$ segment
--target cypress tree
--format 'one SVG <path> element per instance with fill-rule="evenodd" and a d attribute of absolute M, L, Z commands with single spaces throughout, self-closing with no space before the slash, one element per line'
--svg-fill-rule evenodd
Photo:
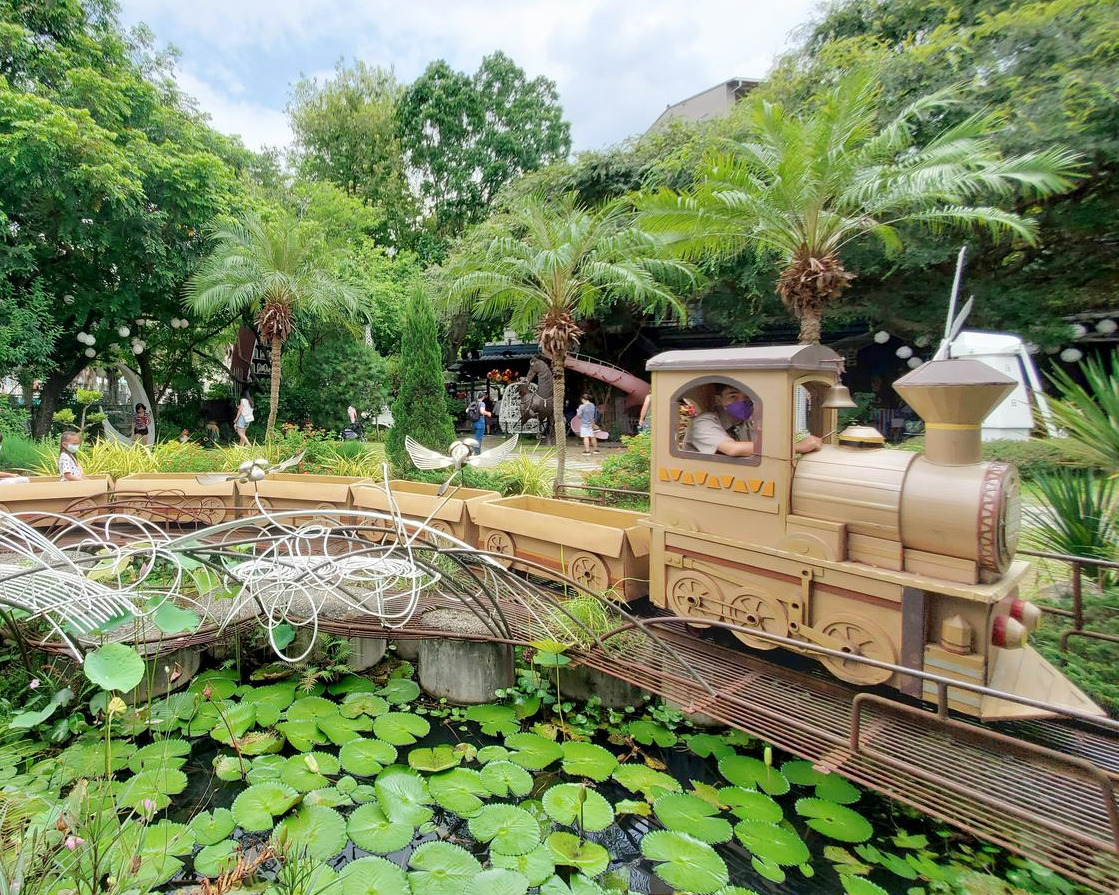
<path fill-rule="evenodd" d="M 446 406 L 442 359 L 438 327 L 432 306 L 422 287 L 418 285 L 409 297 L 405 310 L 400 353 L 400 389 L 392 408 L 394 421 L 386 439 L 386 450 L 389 461 L 395 469 L 405 472 L 413 468 L 404 446 L 405 436 L 410 435 L 417 441 L 434 450 L 445 452 L 455 436 L 453 423 Z"/>

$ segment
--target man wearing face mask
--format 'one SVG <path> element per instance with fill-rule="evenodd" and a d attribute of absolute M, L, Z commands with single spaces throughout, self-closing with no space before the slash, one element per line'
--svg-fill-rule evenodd
<path fill-rule="evenodd" d="M 752 457 L 755 453 L 755 429 L 752 420 L 754 409 L 752 400 L 734 385 L 726 384 L 717 387 L 714 398 L 714 409 L 699 413 L 690 424 L 684 443 L 685 449 L 707 454 L 721 454 L 734 457 Z M 819 449 L 822 443 L 819 438 L 809 435 L 799 441 L 793 449 L 798 453 L 807 453 Z"/>

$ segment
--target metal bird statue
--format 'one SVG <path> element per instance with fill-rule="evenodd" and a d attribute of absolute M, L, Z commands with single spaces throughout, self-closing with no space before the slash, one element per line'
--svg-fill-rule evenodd
<path fill-rule="evenodd" d="M 262 481 L 268 474 L 281 473 L 295 466 L 303 459 L 305 452 L 302 452 L 274 465 L 266 458 L 257 458 L 245 461 L 240 464 L 236 472 L 228 473 L 209 473 L 196 476 L 197 482 L 203 485 L 211 485 L 234 480 L 242 484 Z"/>
<path fill-rule="evenodd" d="M 448 456 L 421 445 L 409 436 L 405 437 L 405 448 L 415 466 L 422 470 L 452 469 L 450 476 L 438 489 L 437 496 L 442 496 L 447 490 L 455 476 L 467 465 L 482 467 L 494 466 L 506 459 L 516 448 L 519 436 L 515 434 L 510 438 L 497 446 L 475 455 L 473 450 L 480 445 L 474 438 L 467 438 L 455 441 L 450 445 Z"/>

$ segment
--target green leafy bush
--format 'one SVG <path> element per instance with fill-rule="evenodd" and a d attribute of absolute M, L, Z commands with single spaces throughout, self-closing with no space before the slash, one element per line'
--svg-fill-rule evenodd
<path fill-rule="evenodd" d="M 1028 506 L 1025 511 L 1026 521 L 1025 540 L 1027 544 L 1044 551 L 1109 560 L 1114 559 L 1119 551 L 1119 480 L 1097 476 L 1088 471 L 1063 469 L 1057 472 L 1036 475 L 1033 480 L 1043 502 L 1041 506 Z M 1089 565 L 1084 567 L 1084 574 L 1090 578 L 1108 580 L 1111 575 Z"/>
<path fill-rule="evenodd" d="M 632 436 L 623 437 L 622 441 L 626 448 L 624 452 L 605 457 L 599 469 L 586 476 L 586 484 L 594 487 L 627 489 L 646 492 L 650 491 L 651 434 L 644 433 Z M 648 499 L 618 495 L 607 495 L 609 503 L 616 506 L 637 509 L 648 509 Z"/>
<path fill-rule="evenodd" d="M 1112 352 L 1109 369 L 1104 360 L 1091 358 L 1081 365 L 1081 372 L 1087 385 L 1082 387 L 1066 370 L 1057 369 L 1050 378 L 1058 390 L 1058 397 L 1050 401 L 1050 408 L 1057 424 L 1067 432 L 1070 446 L 1082 459 L 1083 463 L 1113 473 L 1119 472 L 1119 354 Z"/>
<path fill-rule="evenodd" d="M 36 441 L 21 434 L 9 432 L 4 435 L 2 448 L 0 448 L 0 469 L 7 471 L 33 471 L 40 467 L 45 460 L 54 461 L 58 446 L 54 440 Z M 51 475 L 57 470 L 52 470 Z"/>
<path fill-rule="evenodd" d="M 1001 461 L 1016 465 L 1023 480 L 1030 480 L 1041 474 L 1051 473 L 1064 468 L 1088 468 L 1084 457 L 1070 440 L 1058 438 L 1048 439 L 1031 438 L 1024 440 L 998 439 L 982 442 L 982 460 Z M 917 437 L 893 447 L 897 449 L 918 452 L 925 450 L 924 437 Z"/>
<path fill-rule="evenodd" d="M 292 355 L 285 365 L 285 381 L 280 404 L 280 418 L 300 423 L 309 419 L 318 427 L 337 432 L 350 421 L 347 410 L 351 404 L 361 411 L 367 411 L 374 415 L 380 412 L 388 397 L 386 363 L 374 348 L 346 333 L 339 333 L 330 336 L 311 350 Z"/>
<path fill-rule="evenodd" d="M 1119 645 L 1092 638 L 1074 637 L 1069 639 L 1067 651 L 1062 653 L 1058 650 L 1060 633 L 1071 626 L 1071 620 L 1050 615 L 1046 615 L 1040 628 L 1030 636 L 1030 642 L 1043 656 L 1054 664 L 1113 717 L 1119 716 L 1119 681 L 1114 671 L 1119 660 Z M 1110 589 L 1098 592 L 1087 586 L 1083 594 L 1083 609 L 1086 630 L 1119 636 L 1119 591 Z M 1067 594 L 1041 599 L 1037 602 L 1068 610 L 1072 608 L 1071 597 Z"/>

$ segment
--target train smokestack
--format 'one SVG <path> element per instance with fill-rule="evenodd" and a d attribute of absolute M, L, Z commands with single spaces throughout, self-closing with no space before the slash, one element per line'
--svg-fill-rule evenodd
<path fill-rule="evenodd" d="M 984 363 L 971 359 L 943 359 L 928 362 L 897 380 L 893 387 L 924 421 L 926 428 L 925 456 L 929 462 L 944 465 L 963 465 L 980 462 L 981 457 L 981 423 L 988 414 L 1015 386 L 1014 380 Z"/>

